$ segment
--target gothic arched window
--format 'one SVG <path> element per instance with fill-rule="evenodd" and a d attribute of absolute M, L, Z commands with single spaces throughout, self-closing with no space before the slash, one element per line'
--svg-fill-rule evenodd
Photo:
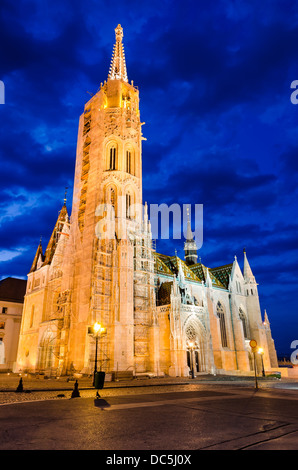
<path fill-rule="evenodd" d="M 126 195 L 126 218 L 131 218 L 131 211 L 132 197 L 130 193 L 128 192 Z"/>
<path fill-rule="evenodd" d="M 110 171 L 113 170 L 117 170 L 118 166 L 118 147 L 117 142 L 113 141 L 111 141 L 107 144 L 106 149 L 106 170 Z"/>
<path fill-rule="evenodd" d="M 245 314 L 241 308 L 239 308 L 239 317 L 242 322 L 243 328 L 244 338 L 247 339 L 249 338 L 249 334 L 247 318 Z"/>
<path fill-rule="evenodd" d="M 109 150 L 109 170 L 115 170 L 116 168 L 116 148 L 115 146 L 111 146 Z"/>
<path fill-rule="evenodd" d="M 134 149 L 131 147 L 127 147 L 125 151 L 125 171 L 130 174 L 133 175 L 135 175 L 135 158 Z"/>
<path fill-rule="evenodd" d="M 223 305 L 219 302 L 217 304 L 217 315 L 219 319 L 220 327 L 221 339 L 222 347 L 228 347 L 227 338 L 226 326 L 225 319 L 225 313 Z"/>
<path fill-rule="evenodd" d="M 132 155 L 130 150 L 126 150 L 126 172 L 131 174 L 132 172 Z"/>

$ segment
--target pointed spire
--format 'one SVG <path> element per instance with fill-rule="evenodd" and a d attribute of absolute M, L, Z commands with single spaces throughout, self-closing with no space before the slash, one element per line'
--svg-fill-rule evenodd
<path fill-rule="evenodd" d="M 64 204 L 59 214 L 53 231 L 44 255 L 44 261 L 43 265 L 45 265 L 50 264 L 54 255 L 57 244 L 63 227 L 66 222 L 68 222 L 68 214 L 67 209 L 65 203 Z"/>
<path fill-rule="evenodd" d="M 192 241 L 193 239 L 193 234 L 191 228 L 190 220 L 189 215 L 189 208 L 187 208 L 187 229 L 186 240 L 188 241 Z"/>
<path fill-rule="evenodd" d="M 40 237 L 40 241 L 34 258 L 30 271 L 30 273 L 36 270 L 37 269 L 39 260 L 41 260 L 43 263 L 44 258 L 43 254 L 42 245 L 41 241 L 42 237 Z"/>
<path fill-rule="evenodd" d="M 265 308 L 264 315 L 264 320 L 263 324 L 266 326 L 270 326 L 270 324 L 268 316 L 266 309 Z"/>
<path fill-rule="evenodd" d="M 114 46 L 112 58 L 109 73 L 108 78 L 113 80 L 118 79 L 128 82 L 125 58 L 124 49 L 122 42 L 123 34 L 123 29 L 119 23 L 116 29 L 115 28 L 116 42 Z"/>
<path fill-rule="evenodd" d="M 182 266 L 181 260 L 179 258 L 178 265 L 178 272 L 177 279 L 178 285 L 182 288 L 184 288 L 185 283 L 185 279 L 184 272 Z"/>
<path fill-rule="evenodd" d="M 186 240 L 184 244 L 185 260 L 187 265 L 192 265 L 197 263 L 197 257 L 198 259 L 197 250 L 197 246 L 192 233 L 190 220 L 189 213 L 189 209 L 187 206 L 187 227 Z"/>
<path fill-rule="evenodd" d="M 246 256 L 246 252 L 245 247 L 243 251 L 244 253 L 244 259 L 243 276 L 245 281 L 248 282 L 256 282 L 250 266 Z"/>
<path fill-rule="evenodd" d="M 208 287 L 212 287 L 212 281 L 210 275 L 209 268 L 207 268 L 206 282 L 206 286 Z"/>
<path fill-rule="evenodd" d="M 64 205 L 66 205 L 67 199 L 67 193 L 68 187 L 65 187 L 65 192 L 64 201 Z"/>

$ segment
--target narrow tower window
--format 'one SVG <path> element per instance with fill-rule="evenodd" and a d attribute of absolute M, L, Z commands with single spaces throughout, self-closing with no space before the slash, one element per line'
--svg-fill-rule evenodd
<path fill-rule="evenodd" d="M 114 210 L 114 216 L 116 216 L 116 189 L 114 187 L 110 187 L 107 192 L 107 195 L 106 200 L 109 205 L 110 203 Z"/>
<path fill-rule="evenodd" d="M 132 173 L 131 158 L 131 151 L 128 151 L 127 149 L 126 154 L 126 169 L 127 173 Z"/>
<path fill-rule="evenodd" d="M 115 170 L 116 168 L 116 149 L 114 146 L 110 148 L 109 161 L 109 170 Z"/>
<path fill-rule="evenodd" d="M 246 339 L 250 338 L 249 337 L 248 328 L 247 319 L 245 314 L 241 308 L 239 310 L 239 314 L 240 320 L 242 321 L 244 337 Z"/>
<path fill-rule="evenodd" d="M 219 319 L 220 324 L 220 328 L 221 338 L 222 347 L 228 347 L 227 338 L 226 328 L 225 319 L 225 315 L 224 308 L 220 302 L 218 302 L 217 307 L 217 315 Z"/>
<path fill-rule="evenodd" d="M 131 202 L 131 195 L 132 194 L 128 193 L 126 195 L 126 218 L 131 218 L 130 210 Z"/>

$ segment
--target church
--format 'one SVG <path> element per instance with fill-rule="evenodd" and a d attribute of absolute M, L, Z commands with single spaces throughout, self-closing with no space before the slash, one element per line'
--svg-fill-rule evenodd
<path fill-rule="evenodd" d="M 42 372 L 56 376 L 78 373 L 88 375 L 93 373 L 95 365 L 107 373 L 130 372 L 134 376 L 140 375 L 186 377 L 200 373 L 211 374 L 253 374 L 255 358 L 258 372 L 277 368 L 277 358 L 267 313 L 262 316 L 258 294 L 258 286 L 245 253 L 243 272 L 236 258 L 228 265 L 210 268 L 198 261 L 197 247 L 189 218 L 184 246 L 185 259 L 156 252 L 146 203 L 142 199 L 142 123 L 140 117 L 138 88 L 128 80 L 123 43 L 123 28 L 118 24 L 108 77 L 87 103 L 79 120 L 72 209 L 69 215 L 65 199 L 45 252 L 40 241 L 28 277 L 15 371 Z M 250 344 L 252 339 L 256 341 L 260 354 L 254 354 Z M 102 333 L 96 339 L 94 327 L 100 323 Z"/>

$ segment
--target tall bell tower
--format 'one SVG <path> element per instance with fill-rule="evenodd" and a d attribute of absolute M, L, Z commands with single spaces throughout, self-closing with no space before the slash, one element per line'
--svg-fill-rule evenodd
<path fill-rule="evenodd" d="M 107 371 L 128 371 L 138 372 L 158 370 L 158 329 L 154 293 L 154 265 L 152 249 L 151 230 L 146 207 L 142 205 L 142 125 L 140 118 L 138 89 L 128 80 L 123 45 L 123 29 L 119 24 L 115 30 L 116 36 L 109 73 L 106 81 L 100 84 L 98 92 L 86 103 L 79 121 L 72 207 L 70 220 L 64 203 L 45 255 L 39 247 L 28 279 L 18 356 L 18 367 L 34 370 L 53 370 L 58 374 L 68 374 L 76 371 L 89 374 L 94 370 L 95 356 L 95 339 L 89 334 L 91 326 L 98 322 L 106 329 L 106 335 L 99 340 L 98 366 Z"/>
<path fill-rule="evenodd" d="M 115 210 L 116 226 L 116 235 L 120 225 L 119 218 L 130 219 L 129 207 L 134 204 L 142 204 L 142 184 L 141 145 L 142 137 L 139 106 L 139 91 L 133 84 L 128 82 L 123 44 L 122 45 L 123 31 L 119 24 L 115 30 L 116 38 L 107 82 L 101 83 L 99 91 L 86 103 L 84 111 L 80 118 L 78 136 L 72 219 L 77 222 L 81 240 L 90 239 L 88 232 L 91 224 L 95 224 L 94 215 L 99 204 L 111 203 Z"/>
<path fill-rule="evenodd" d="M 140 208 L 142 203 L 142 162 L 141 151 L 142 135 L 139 106 L 139 93 L 133 82 L 129 83 L 127 73 L 123 44 L 123 29 L 119 24 L 115 30 L 116 38 L 109 72 L 107 80 L 101 84 L 99 90 L 86 104 L 79 122 L 70 240 L 73 277 L 69 280 L 72 285 L 64 286 L 72 290 L 72 321 L 70 325 L 70 336 L 68 365 L 71 361 L 79 371 L 89 366 L 94 355 L 94 342 L 87 334 L 87 326 L 99 321 L 107 330 L 107 334 L 101 341 L 100 360 L 107 370 L 124 370 L 134 367 L 135 335 L 134 320 L 134 268 L 136 264 L 133 256 L 136 251 L 135 242 L 138 233 L 143 232 L 143 219 L 136 207 Z"/>

